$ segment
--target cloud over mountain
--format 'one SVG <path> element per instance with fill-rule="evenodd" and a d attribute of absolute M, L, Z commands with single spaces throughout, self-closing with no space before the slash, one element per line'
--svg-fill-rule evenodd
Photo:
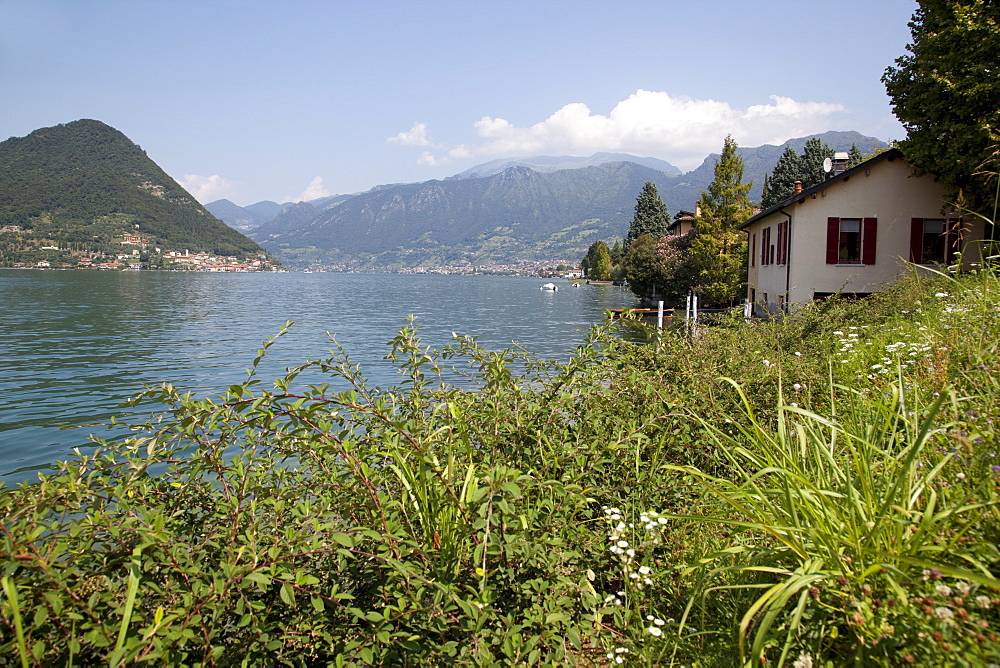
<path fill-rule="evenodd" d="M 641 89 L 616 105 L 607 115 L 594 113 L 585 103 L 568 103 L 545 119 L 527 127 L 519 127 L 505 119 L 486 115 L 474 123 L 478 140 L 467 144 L 445 145 L 432 141 L 426 123 L 417 123 L 409 130 L 388 139 L 391 144 L 425 148 L 418 160 L 420 164 L 432 166 L 471 156 L 488 157 L 545 154 L 584 155 L 602 151 L 664 156 L 683 169 L 695 168 L 706 154 L 718 150 L 725 136 L 730 133 L 740 145 L 779 144 L 790 138 L 828 130 L 835 114 L 847 111 L 843 104 L 823 102 L 802 102 L 772 94 L 769 103 L 737 108 L 728 103 L 709 99 L 702 100 Z"/>

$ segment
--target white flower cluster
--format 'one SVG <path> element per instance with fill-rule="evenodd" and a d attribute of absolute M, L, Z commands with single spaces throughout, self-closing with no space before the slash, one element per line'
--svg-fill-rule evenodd
<path fill-rule="evenodd" d="M 853 326 L 848 329 L 853 330 L 846 333 L 840 330 L 834 331 L 833 335 L 839 337 L 836 342 L 840 346 L 837 350 L 839 363 L 848 363 L 852 354 L 858 353 L 858 344 L 861 343 L 859 330 L 865 329 L 869 326 Z M 869 341 L 863 345 L 872 345 Z"/>
<path fill-rule="evenodd" d="M 616 663 L 621 664 L 625 661 L 623 655 L 629 653 L 629 650 L 625 647 L 618 646 L 614 651 L 607 654 L 607 658 L 610 660 L 614 660 Z"/>

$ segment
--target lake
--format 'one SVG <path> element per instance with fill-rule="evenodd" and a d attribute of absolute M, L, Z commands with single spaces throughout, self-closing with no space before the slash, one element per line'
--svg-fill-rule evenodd
<path fill-rule="evenodd" d="M 452 343 L 451 332 L 476 336 L 483 347 L 494 351 L 510 346 L 512 340 L 541 357 L 564 359 L 608 309 L 636 306 L 635 298 L 626 289 L 612 286 L 572 286 L 557 279 L 558 292 L 540 290 L 547 279 L 518 277 L 313 273 L 214 274 L 210 273 L 0 270 L 0 480 L 9 485 L 36 477 L 36 471 L 70 454 L 73 447 L 87 447 L 87 436 L 99 428 L 65 430 L 61 427 L 103 421 L 123 411 L 116 406 L 148 385 L 170 384 L 205 397 L 244 379 L 262 341 L 291 319 L 297 323 L 273 348 L 258 374 L 266 382 L 309 358 L 326 357 L 331 346 L 327 333 L 333 334 L 375 385 L 399 383 L 395 369 L 382 359 L 390 349 L 386 346 L 412 313 L 425 344 L 440 348 Z"/>

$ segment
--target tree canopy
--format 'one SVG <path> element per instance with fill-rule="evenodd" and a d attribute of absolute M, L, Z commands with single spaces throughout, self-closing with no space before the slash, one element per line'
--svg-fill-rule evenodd
<path fill-rule="evenodd" d="M 624 264 L 630 288 L 636 295 L 664 301 L 668 307 L 681 306 L 688 293 L 693 279 L 693 267 L 690 261 L 690 247 L 694 232 L 681 236 L 676 235 L 660 238 L 647 234 L 640 235 L 630 247 L 624 259 Z"/>
<path fill-rule="evenodd" d="M 635 214 L 626 237 L 624 245 L 626 249 L 642 234 L 649 234 L 655 237 L 664 237 L 669 234 L 670 216 L 667 208 L 661 199 L 654 183 L 647 181 L 639 195 L 635 207 Z"/>
<path fill-rule="evenodd" d="M 800 171 L 803 188 L 809 188 L 824 181 L 829 175 L 824 169 L 824 162 L 826 158 L 833 158 L 834 150 L 814 136 L 807 140 L 802 154 L 800 158 Z"/>
<path fill-rule="evenodd" d="M 799 156 L 791 146 L 786 146 L 785 150 L 780 157 L 767 181 L 768 191 L 762 195 L 762 207 L 767 208 L 791 196 L 794 190 L 794 182 L 801 179 L 801 160 Z"/>
<path fill-rule="evenodd" d="M 701 214 L 695 222 L 696 233 L 691 246 L 691 259 L 695 269 L 694 290 L 700 294 L 706 305 L 721 305 L 730 303 L 744 290 L 746 281 L 746 238 L 738 227 L 753 214 L 753 207 L 748 197 L 753 182 L 743 182 L 744 162 L 737 152 L 737 145 L 731 136 L 726 136 L 722 153 L 715 166 L 714 179 L 707 192 L 701 192 Z"/>
<path fill-rule="evenodd" d="M 919 169 L 939 175 L 944 182 L 955 188 L 958 202 L 974 211 L 992 216 L 995 210 L 998 164 L 1000 160 L 1000 79 L 997 68 L 1000 51 L 1000 5 L 993 0 L 920 0 L 910 23 L 912 43 L 906 46 L 908 53 L 896 59 L 895 64 L 886 68 L 882 78 L 896 115 L 907 131 L 907 138 L 900 143 L 900 148 Z"/>

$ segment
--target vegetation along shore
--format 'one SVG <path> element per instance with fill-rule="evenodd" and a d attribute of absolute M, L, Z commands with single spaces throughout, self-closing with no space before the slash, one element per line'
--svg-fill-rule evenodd
<path fill-rule="evenodd" d="M 666 329 L 654 345 L 635 345 L 615 332 L 641 323 L 609 317 L 565 363 L 539 359 L 520 349 L 488 350 L 460 333 L 443 349 L 429 349 L 410 320 L 390 343 L 387 357 L 400 372 L 395 386 L 374 387 L 341 347 L 272 381 L 254 371 L 291 324 L 264 343 L 245 381 L 208 400 L 180 394 L 172 385 L 150 388 L 127 402 L 119 438 L 103 441 L 18 488 L 0 490 L 0 666 L 103 665 L 343 665 L 972 666 L 1000 665 L 1000 271 L 993 227 L 1000 198 L 995 62 L 1000 22 L 996 5 L 980 0 L 924 1 L 910 24 L 915 43 L 882 78 L 909 137 L 886 154 L 843 157 L 845 171 L 802 189 L 812 147 L 769 175 L 765 207 L 755 214 L 734 141 L 728 138 L 698 212 L 681 212 L 674 235 L 653 183 L 639 195 L 633 229 L 616 251 L 595 244 L 585 264 L 597 280 L 622 267 L 637 294 L 677 300 L 694 290 L 710 306 L 756 305 L 766 320 L 724 313 L 694 335 Z M 111 146 L 137 167 L 125 184 L 135 205 L 99 230 L 54 231 L 26 198 L 4 204 L 35 226 L 2 233 L 18 252 L 109 253 L 126 241 L 201 241 L 159 206 L 172 201 L 197 221 L 207 216 L 141 159 L 141 150 L 118 138 Z M 830 298 L 822 285 L 791 301 L 790 239 L 809 240 L 816 274 L 849 278 L 885 265 L 902 269 L 892 283 L 852 288 L 853 299 Z M 846 196 L 888 174 L 911 188 L 923 174 L 949 195 L 941 210 L 903 216 L 901 207 L 860 214 L 846 208 L 880 199 Z M 203 248 L 226 256 L 266 254 L 217 223 Z M 844 209 L 809 227 L 817 207 L 843 196 Z M 60 214 L 74 220 L 93 220 L 87 207 Z M 976 220 L 973 238 L 952 217 Z M 90 121 L 82 127 L 102 138 L 108 130 Z"/>
<path fill-rule="evenodd" d="M 777 323 L 731 319 L 704 330 L 700 338 L 668 337 L 657 348 L 626 343 L 603 324 L 566 364 L 539 360 L 517 351 L 487 351 L 460 334 L 446 350 L 427 350 L 412 325 L 402 329 L 389 350 L 401 373 L 398 387 L 373 389 L 344 353 L 304 365 L 269 385 L 253 376 L 214 399 L 194 400 L 164 385 L 132 400 L 134 405 L 163 404 L 160 418 L 132 426 L 132 438 L 81 454 L 30 486 L 3 490 L 2 664 L 13 665 L 156 663 L 227 665 L 231 663 L 439 664 L 443 662 L 722 665 L 740 663 L 978 665 L 1000 661 L 997 486 L 1000 475 L 995 419 L 999 412 L 1000 281 L 993 270 L 958 277 L 912 278 L 869 300 L 819 303 Z M 351 381 L 352 391 L 332 393 L 323 379 Z"/>

